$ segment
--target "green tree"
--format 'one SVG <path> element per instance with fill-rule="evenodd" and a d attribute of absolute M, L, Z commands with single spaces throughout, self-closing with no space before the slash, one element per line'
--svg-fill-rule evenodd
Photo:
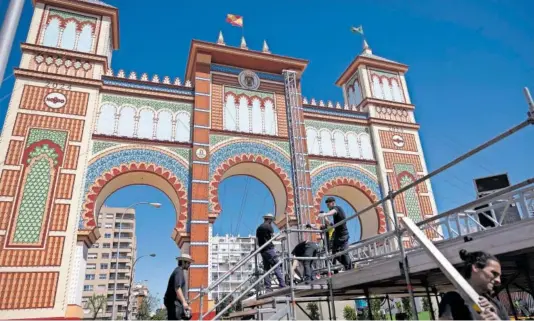
<path fill-rule="evenodd" d="M 307 304 L 306 308 L 309 312 L 309 314 L 311 318 L 311 320 L 320 320 L 321 318 L 319 312 L 319 308 L 317 304 L 318 303 L 311 302 Z"/>
<path fill-rule="evenodd" d="M 216 311 L 217 315 L 219 313 L 226 307 L 234 300 L 234 296 L 232 295 L 226 299 L 223 303 L 217 306 Z M 229 316 L 229 314 L 235 311 L 235 307 L 231 306 L 223 315 L 223 317 L 225 317 Z M 219 301 L 220 300 L 215 300 L 216 305 Z"/>
<path fill-rule="evenodd" d="M 357 320 L 357 314 L 356 309 L 348 305 L 344 307 L 343 312 L 343 316 L 345 320 Z"/>
<path fill-rule="evenodd" d="M 98 314 L 102 311 L 103 311 L 106 306 L 107 301 L 107 297 L 104 295 L 98 295 L 94 294 L 88 299 L 87 303 L 86 308 L 90 309 L 92 314 L 92 319 L 96 321 Z"/>
<path fill-rule="evenodd" d="M 370 298 L 370 306 L 373 318 L 375 320 L 380 319 L 378 320 L 383 320 L 385 319 L 385 315 L 381 311 L 381 305 L 383 300 L 378 298 Z M 363 320 L 367 320 L 371 319 L 369 315 L 369 309 L 365 309 L 363 312 Z"/>
<path fill-rule="evenodd" d="M 164 308 L 159 308 L 161 309 L 157 309 L 155 313 L 150 319 L 153 320 L 167 320 L 167 310 Z"/>
<path fill-rule="evenodd" d="M 412 310 L 411 305 L 411 301 L 410 297 L 404 297 L 401 299 L 402 303 L 402 307 L 403 311 L 406 315 L 408 320 L 412 320 L 413 318 Z"/>
<path fill-rule="evenodd" d="M 427 299 L 426 297 L 422 299 L 423 311 L 431 311 L 431 308 L 430 303 L 428 299 L 428 297 Z"/>
<path fill-rule="evenodd" d="M 154 296 L 148 295 L 150 296 L 147 296 L 143 297 L 139 306 L 137 316 L 136 318 L 139 320 L 146 320 L 150 319 L 150 316 L 155 307 L 157 300 Z"/>

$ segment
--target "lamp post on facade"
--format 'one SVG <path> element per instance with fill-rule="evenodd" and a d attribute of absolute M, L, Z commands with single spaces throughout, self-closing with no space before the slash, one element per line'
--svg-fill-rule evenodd
<path fill-rule="evenodd" d="M 114 287 L 113 293 L 112 310 L 112 320 L 116 320 L 117 309 L 116 308 L 116 299 L 117 285 L 119 257 L 121 232 L 122 232 L 122 220 L 124 215 L 128 210 L 133 208 L 138 205 L 145 205 L 143 204 L 149 205 L 155 208 L 161 208 L 161 203 L 143 202 L 138 202 L 133 204 L 126 208 L 123 212 L 120 217 L 119 229 L 117 241 L 117 247 L 115 264 Z"/>
<path fill-rule="evenodd" d="M 126 309 L 125 320 L 128 320 L 129 316 L 130 301 L 131 291 L 133 280 L 133 278 L 134 274 L 132 273 L 132 278 L 131 276 L 130 280 L 127 297 L 127 302 Z M 152 254 L 146 255 L 141 256 L 135 260 L 132 266 L 132 272 L 134 271 L 134 268 L 136 264 L 141 258 L 149 256 L 151 257 L 155 257 L 157 255 L 153 253 Z"/>

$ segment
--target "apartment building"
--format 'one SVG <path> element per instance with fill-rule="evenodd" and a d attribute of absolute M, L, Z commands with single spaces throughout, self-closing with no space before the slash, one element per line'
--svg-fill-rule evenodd
<path fill-rule="evenodd" d="M 98 319 L 110 319 L 112 315 L 113 296 L 115 281 L 115 275 L 117 271 L 117 289 L 116 293 L 117 319 L 124 319 L 126 310 L 130 281 L 133 277 L 132 272 L 132 263 L 135 259 L 136 238 L 135 233 L 135 210 L 131 209 L 107 207 L 103 206 L 100 211 L 97 222 L 101 237 L 88 251 L 87 263 L 82 300 L 84 311 L 84 318 L 93 318 L 92 308 L 89 303 L 89 297 L 102 295 L 107 298 L 107 302 L 98 315 Z"/>
<path fill-rule="evenodd" d="M 149 290 L 146 284 L 142 283 L 137 283 L 132 287 L 131 294 L 131 299 L 130 306 L 131 304 L 130 313 L 131 319 L 134 320 L 138 319 L 137 317 L 138 311 L 144 299 L 148 297 L 149 295 Z"/>
<path fill-rule="evenodd" d="M 209 257 L 210 275 L 210 283 L 221 277 L 234 266 L 243 258 L 254 250 L 256 238 L 252 235 L 246 236 L 234 236 L 229 234 L 222 236 L 211 236 L 210 241 Z M 244 281 L 250 277 L 255 272 L 255 260 L 251 260 L 242 266 L 232 275 L 215 288 L 210 294 L 212 299 L 222 299 L 224 296 L 233 291 Z M 277 250 L 281 250 L 281 244 L 279 241 L 274 243 Z M 261 264 L 261 256 L 258 255 L 258 264 Z"/>

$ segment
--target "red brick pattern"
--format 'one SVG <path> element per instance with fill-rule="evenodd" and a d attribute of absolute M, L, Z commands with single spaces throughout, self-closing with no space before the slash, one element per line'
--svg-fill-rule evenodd
<path fill-rule="evenodd" d="M 66 204 L 55 204 L 53 207 L 51 220 L 50 229 L 52 231 L 66 231 L 67 229 L 68 217 L 70 209 L 70 205 Z"/>
<path fill-rule="evenodd" d="M 25 86 L 23 92 L 20 107 L 22 109 L 41 111 L 73 115 L 86 116 L 89 94 L 81 92 L 54 89 L 46 87 Z M 53 92 L 64 94 L 67 100 L 65 106 L 56 109 L 48 107 L 45 103 L 45 96 Z"/>
<path fill-rule="evenodd" d="M 66 155 L 65 160 L 63 164 L 63 168 L 68 169 L 76 169 L 77 167 L 78 160 L 80 148 L 79 146 L 69 145 L 66 150 Z"/>
<path fill-rule="evenodd" d="M 384 152 L 384 156 L 385 164 L 386 169 L 393 169 L 395 163 L 400 164 L 410 164 L 414 165 L 416 172 L 422 172 L 423 170 L 420 159 L 419 155 L 411 155 L 403 154 L 388 152 Z"/>
<path fill-rule="evenodd" d="M 17 136 L 25 136 L 28 128 L 35 127 L 56 130 L 64 130 L 69 132 L 69 137 L 71 141 L 81 142 L 83 131 L 84 121 L 82 120 L 64 118 L 29 114 L 19 113 L 15 121 L 12 135 Z"/>
<path fill-rule="evenodd" d="M 0 230 L 6 230 L 8 226 L 9 220 L 11 216 L 12 202 L 9 202 L 3 201 L 1 202 L 0 203 Z"/>
<path fill-rule="evenodd" d="M 275 111 L 277 118 L 278 132 L 278 136 L 283 137 L 288 137 L 287 118 L 286 107 L 285 102 L 285 98 L 283 95 L 279 94 L 275 94 Z"/>
<path fill-rule="evenodd" d="M 0 177 L 0 196 L 9 196 L 13 197 L 15 195 L 19 180 L 19 171 L 17 170 L 10 170 L 4 169 L 1 176 Z"/>
<path fill-rule="evenodd" d="M 379 134 L 380 142 L 382 147 L 388 149 L 400 150 L 405 151 L 416 152 L 418 151 L 416 142 L 415 135 L 407 133 L 398 133 L 390 131 L 379 130 Z M 397 147 L 394 143 L 394 138 L 392 137 L 396 135 L 402 137 L 404 141 L 404 145 L 401 147 Z"/>
<path fill-rule="evenodd" d="M 64 243 L 65 238 L 62 236 L 49 236 L 46 243 L 46 247 L 43 249 L 31 249 L 26 250 L 22 249 L 7 249 L 3 248 L 5 239 L 3 236 L 0 236 L 0 267 L 18 267 L 41 266 L 60 266 Z"/>
<path fill-rule="evenodd" d="M 211 128 L 218 130 L 223 130 L 223 86 L 218 84 L 212 84 L 212 89 L 211 96 L 212 100 L 211 107 Z"/>
<path fill-rule="evenodd" d="M 9 144 L 8 150 L 5 159 L 5 164 L 8 165 L 16 165 L 20 164 L 24 143 L 23 141 L 11 140 Z"/>
<path fill-rule="evenodd" d="M 56 198 L 59 199 L 71 199 L 75 180 L 75 175 L 73 174 L 60 174 L 59 177 L 58 182 L 56 186 Z"/>
<path fill-rule="evenodd" d="M 32 309 L 43 308 L 53 308 L 54 304 L 58 280 L 59 276 L 59 272 L 6 272 L 0 274 L 0 292 L 2 295 L 2 300 L 0 300 L 0 310 Z"/>

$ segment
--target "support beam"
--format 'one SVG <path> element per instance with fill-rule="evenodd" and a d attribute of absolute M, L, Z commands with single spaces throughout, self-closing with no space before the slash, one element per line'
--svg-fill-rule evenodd
<path fill-rule="evenodd" d="M 308 320 L 313 320 L 313 319 L 305 310 L 299 303 L 296 303 L 297 307 L 310 319 Z"/>
<path fill-rule="evenodd" d="M 372 312 L 370 296 L 369 297 L 369 292 L 367 288 L 364 289 L 364 290 L 367 303 L 368 307 L 368 314 L 369 320 L 374 320 Z"/>
<path fill-rule="evenodd" d="M 22 11 L 24 4 L 25 0 L 11 0 L 11 1 L 7 10 L 2 27 L 0 31 L 0 88 L 3 81 L 5 72 L 9 58 L 12 46 L 19 22 Z"/>

